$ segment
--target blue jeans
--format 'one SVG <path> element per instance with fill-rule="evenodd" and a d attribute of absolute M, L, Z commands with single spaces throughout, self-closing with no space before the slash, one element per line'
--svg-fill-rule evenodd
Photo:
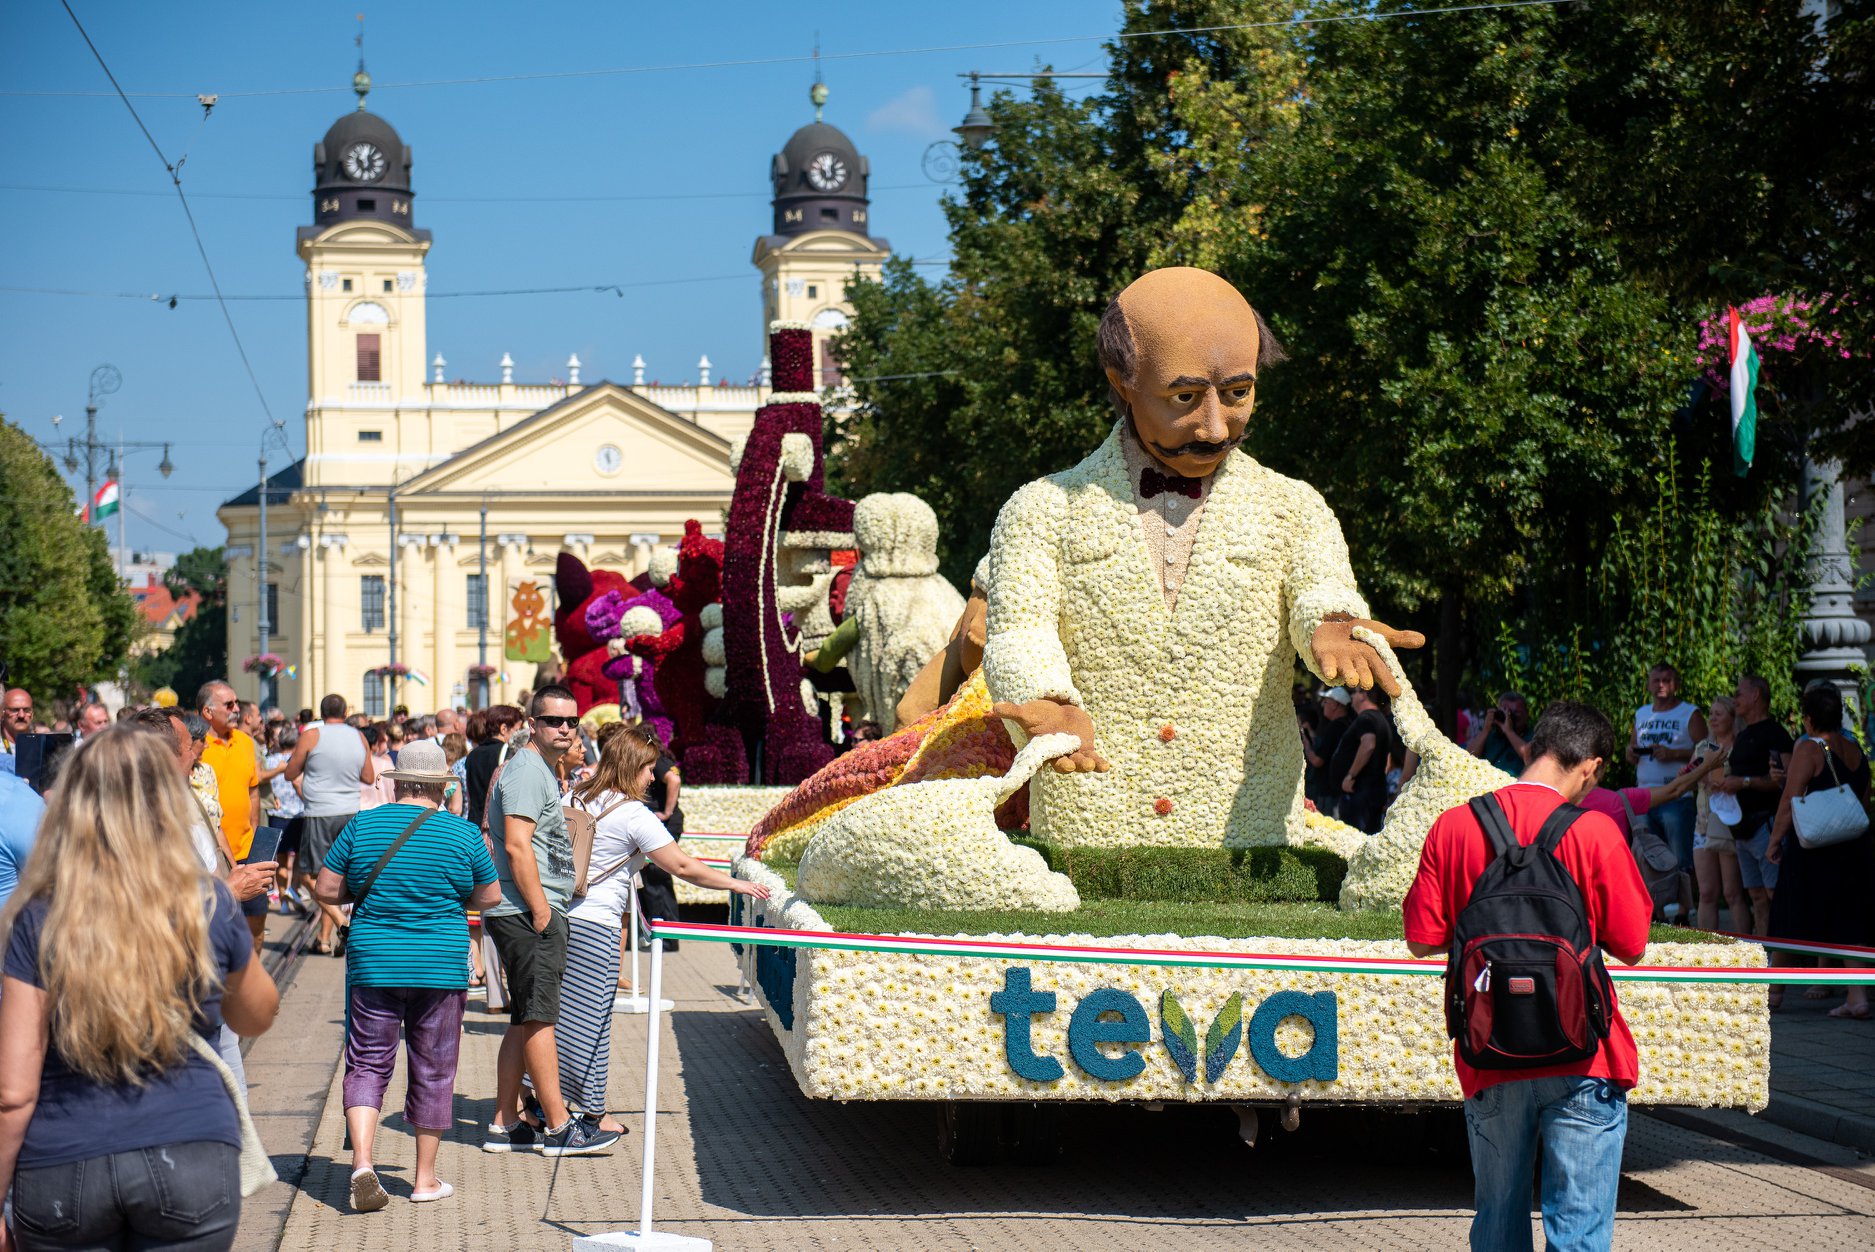
<path fill-rule="evenodd" d="M 1683 872 L 1692 873 L 1694 869 L 1692 852 L 1696 818 L 1696 806 L 1693 797 L 1688 796 L 1650 810 L 1644 819 L 1674 853 Z"/>
<path fill-rule="evenodd" d="M 158 1247 L 178 1252 L 225 1252 L 234 1242 L 241 1210 L 238 1149 L 216 1142 L 182 1142 L 94 1157 L 68 1164 L 18 1170 L 14 1181 L 13 1200 L 14 1233 L 21 1252 L 115 1252 Z"/>
<path fill-rule="evenodd" d="M 1567 1076 L 1514 1080 L 1498 1083 L 1464 1102 L 1475 1181 L 1475 1215 L 1469 1239 L 1473 1252 L 1529 1252 L 1533 1248 L 1530 1218 L 1532 1177 L 1541 1158 L 1541 1205 L 1548 1252 L 1585 1252 L 1610 1249 L 1627 1117 L 1626 1093 L 1604 1079 Z"/>

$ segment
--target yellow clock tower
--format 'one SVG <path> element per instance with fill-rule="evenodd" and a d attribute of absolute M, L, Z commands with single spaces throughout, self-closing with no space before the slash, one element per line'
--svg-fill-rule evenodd
<path fill-rule="evenodd" d="M 756 242 L 753 261 L 763 276 L 763 327 L 775 320 L 801 322 L 813 327 L 818 381 L 823 387 L 839 383 L 839 366 L 829 353 L 829 341 L 848 324 L 847 284 L 855 278 L 878 279 L 890 251 L 886 239 L 873 237 L 867 188 L 869 164 L 846 135 L 820 118 L 829 90 L 818 81 L 811 87 L 816 119 L 793 134 L 771 163 L 773 231 Z"/>
<path fill-rule="evenodd" d="M 339 119 L 314 148 L 314 225 L 299 229 L 296 248 L 306 267 L 309 381 L 305 485 L 388 483 L 451 450 L 452 439 L 431 440 L 424 429 L 407 430 L 397 414 L 427 407 L 425 388 L 425 257 L 431 245 L 430 232 L 413 224 L 412 152 L 389 123 L 366 110 L 361 89 L 358 110 Z"/>

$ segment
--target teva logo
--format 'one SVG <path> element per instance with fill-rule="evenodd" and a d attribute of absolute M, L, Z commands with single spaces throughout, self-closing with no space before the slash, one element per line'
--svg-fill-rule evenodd
<path fill-rule="evenodd" d="M 1245 1024 L 1242 993 L 1232 993 L 1205 1031 L 1201 1048 L 1197 1028 L 1169 987 L 1160 996 L 1160 1041 L 1188 1084 L 1198 1082 L 1201 1066 L 1204 1082 L 1217 1082 L 1247 1037 L 1253 1063 L 1278 1082 L 1333 1081 L 1338 1077 L 1337 1000 L 1334 992 L 1279 991 L 1260 1002 Z M 1068 1051 L 1073 1062 L 1091 1079 L 1121 1083 L 1144 1071 L 1146 1060 L 1132 1045 L 1150 1043 L 1152 1032 L 1147 1010 L 1135 996 L 1115 988 L 1098 988 L 1075 1006 L 1068 1028 Z M 1007 967 L 1002 989 L 990 995 L 990 1011 L 1004 1018 L 1006 1060 L 1018 1077 L 1037 1082 L 1054 1082 L 1066 1072 L 1058 1059 L 1033 1050 L 1032 1017 L 1057 1011 L 1057 993 L 1033 990 L 1029 968 Z M 1306 1020 L 1314 1031 L 1311 1043 L 1302 1056 L 1290 1057 L 1276 1045 L 1277 1027 L 1291 1016 Z M 1101 1051 L 1100 1044 L 1122 1044 L 1118 1056 Z"/>

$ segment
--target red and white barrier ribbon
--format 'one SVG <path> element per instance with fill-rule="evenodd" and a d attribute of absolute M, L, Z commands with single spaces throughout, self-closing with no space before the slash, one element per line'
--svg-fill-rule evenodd
<path fill-rule="evenodd" d="M 652 934 L 664 938 L 840 951 L 1124 965 L 1392 976 L 1444 975 L 1443 960 L 1208 950 L 1141 948 L 978 938 L 864 934 L 726 925 L 647 919 Z M 1729 966 L 1615 966 L 1609 970 L 1614 980 L 1626 982 L 1875 985 L 1875 969 L 1768 968 Z"/>

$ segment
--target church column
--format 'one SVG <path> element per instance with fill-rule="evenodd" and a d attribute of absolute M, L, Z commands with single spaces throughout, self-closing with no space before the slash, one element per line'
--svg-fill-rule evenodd
<path fill-rule="evenodd" d="M 512 676 L 512 667 L 518 663 L 509 662 L 505 657 L 506 628 L 512 613 L 510 601 L 513 586 L 521 571 L 520 558 L 525 537 L 518 534 L 501 534 L 499 538 L 499 571 L 496 575 L 498 586 L 491 588 L 490 603 L 491 618 L 490 627 L 493 642 L 491 664 L 498 667 L 498 677 L 492 682 L 496 702 L 511 703 L 516 688 Z"/>
<path fill-rule="evenodd" d="M 407 666 L 422 668 L 424 659 L 414 626 L 420 619 L 415 609 L 415 589 L 422 584 L 421 571 L 411 568 L 420 560 L 425 549 L 420 536 L 406 532 L 395 537 L 399 545 L 397 609 L 399 648 L 399 661 Z M 409 682 L 391 683 L 390 705 L 393 710 L 398 703 L 408 704 Z"/>
<path fill-rule="evenodd" d="M 435 688 L 434 707 L 441 708 L 453 703 L 453 687 L 465 679 L 457 670 L 454 643 L 458 619 L 449 606 L 452 600 L 447 589 L 457 570 L 454 554 L 455 534 L 444 533 L 432 537 L 433 585 L 432 603 L 433 659 L 432 681 Z"/>
<path fill-rule="evenodd" d="M 340 607 L 343 600 L 342 581 L 347 571 L 344 555 L 348 540 L 344 534 L 328 532 L 320 536 L 321 558 L 323 563 L 322 612 L 323 649 L 318 681 L 321 688 L 318 697 L 331 693 L 346 694 L 348 706 L 357 704 L 363 698 L 358 676 L 345 671 L 345 623 Z M 317 699 L 312 702 L 317 712 Z"/>

